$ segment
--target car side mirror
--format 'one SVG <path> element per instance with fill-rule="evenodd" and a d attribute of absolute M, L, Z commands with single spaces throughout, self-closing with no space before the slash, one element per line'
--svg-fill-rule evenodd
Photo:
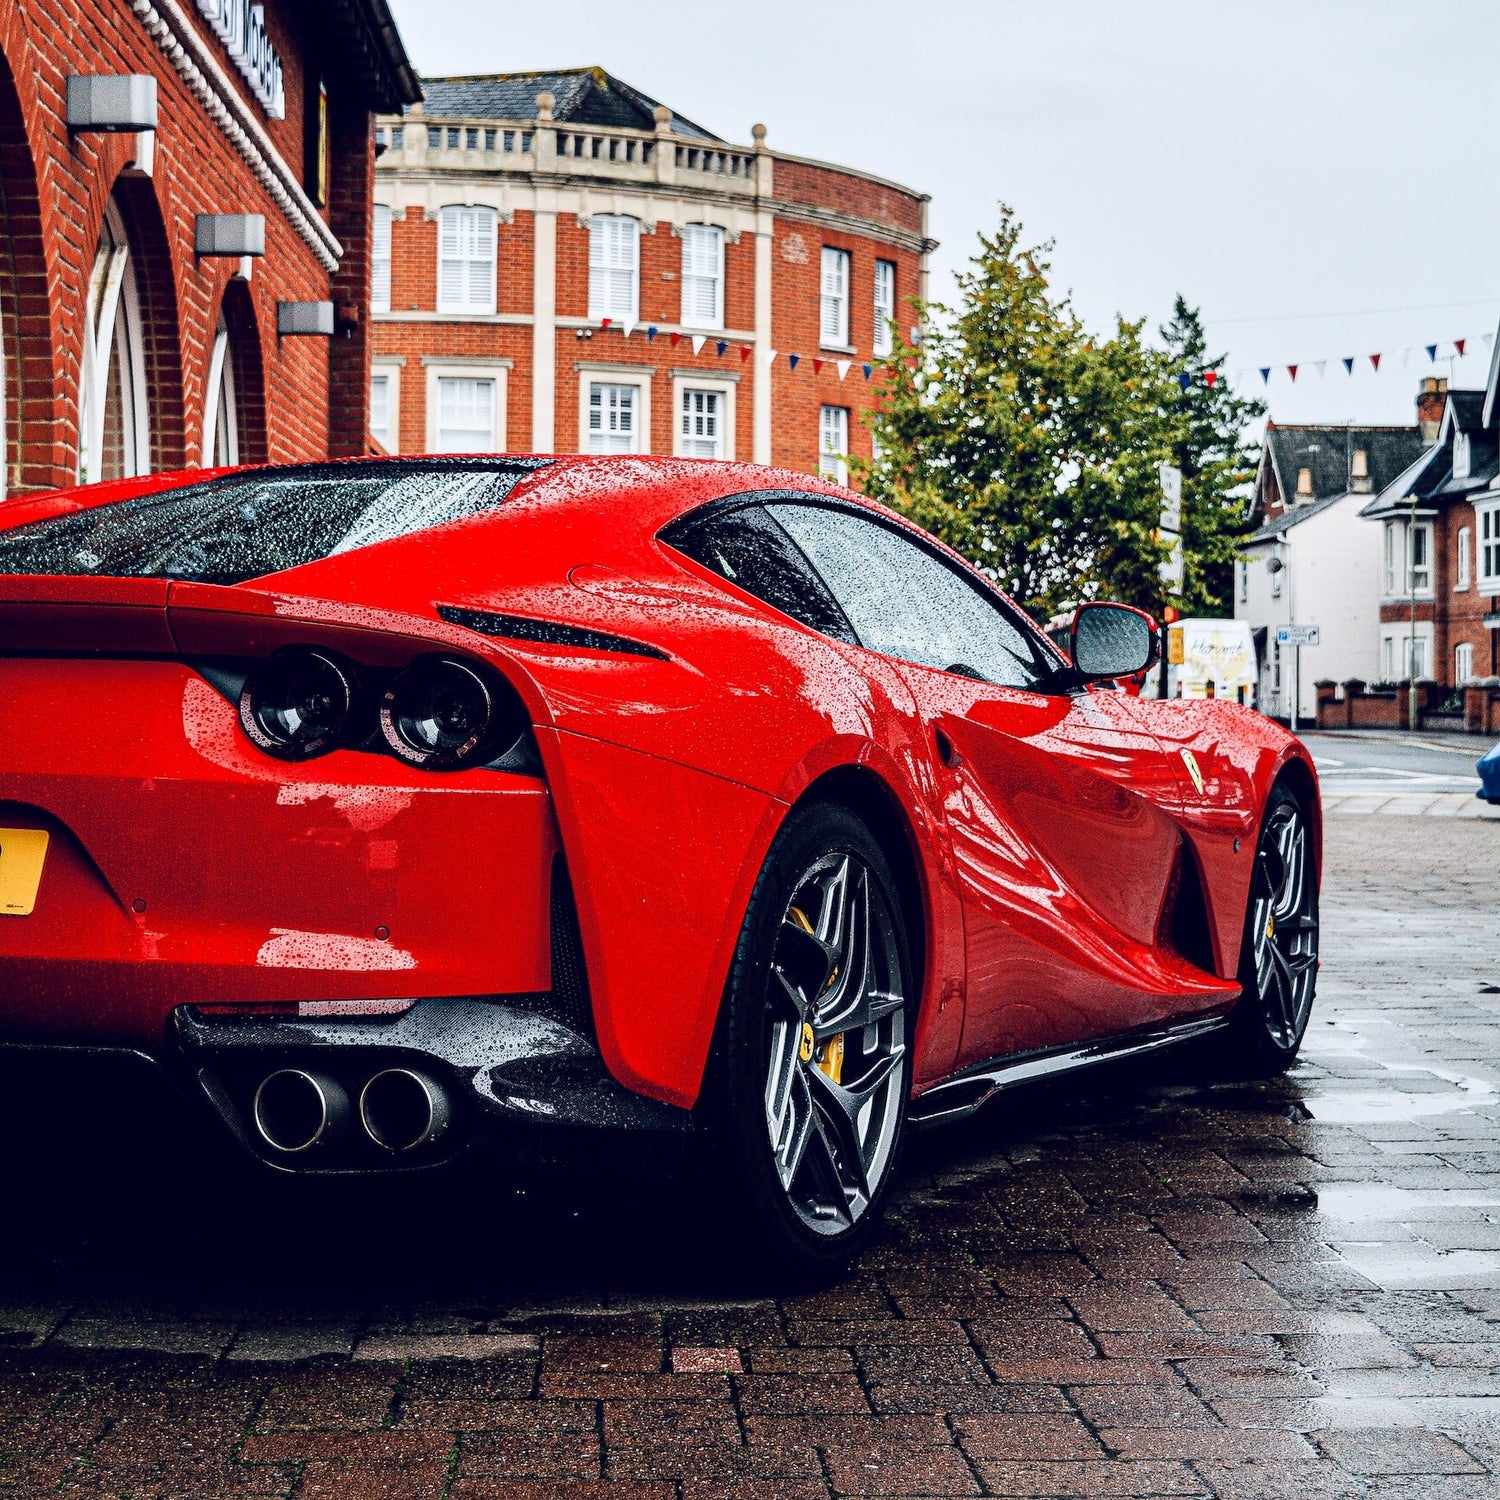
<path fill-rule="evenodd" d="M 1127 605 L 1104 602 L 1094 602 L 1079 606 L 1071 625 L 1070 644 L 1075 671 L 1085 680 L 1099 680 L 1130 676 L 1149 667 L 1157 657 L 1158 633 L 1156 623 L 1149 614 Z"/>

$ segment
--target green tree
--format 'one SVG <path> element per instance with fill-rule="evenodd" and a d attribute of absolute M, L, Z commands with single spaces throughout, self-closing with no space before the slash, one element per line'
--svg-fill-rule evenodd
<path fill-rule="evenodd" d="M 1232 616 L 1234 564 L 1249 526 L 1246 504 L 1259 453 L 1247 439 L 1247 430 L 1266 413 L 1263 403 L 1235 394 L 1224 375 L 1224 355 L 1209 359 L 1200 314 L 1180 293 L 1175 300 L 1172 320 L 1158 330 L 1179 385 L 1174 399 L 1177 433 L 1171 461 L 1183 472 L 1184 612 L 1195 614 Z"/>
<path fill-rule="evenodd" d="M 958 278 L 959 305 L 917 304 L 930 333 L 920 349 L 894 335 L 894 348 L 881 367 L 883 402 L 868 418 L 876 440 L 876 459 L 856 466 L 868 493 L 903 512 L 970 558 L 1034 613 L 1043 617 L 1084 598 L 1114 597 L 1159 610 L 1162 604 L 1159 464 L 1193 453 L 1205 485 L 1218 484 L 1230 471 L 1209 466 L 1231 458 L 1211 422 L 1197 437 L 1177 378 L 1184 358 L 1145 342 L 1142 323 L 1119 319 L 1109 340 L 1091 339 L 1066 297 L 1055 294 L 1049 282 L 1048 245 L 1025 247 L 1020 222 L 1002 205 L 999 225 Z"/>

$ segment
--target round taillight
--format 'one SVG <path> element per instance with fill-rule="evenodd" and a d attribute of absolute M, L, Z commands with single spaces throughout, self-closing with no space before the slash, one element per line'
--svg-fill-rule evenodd
<path fill-rule="evenodd" d="M 394 754 L 411 764 L 430 770 L 457 769 L 481 763 L 510 747 L 524 730 L 524 715 L 516 697 L 471 666 L 454 658 L 422 658 L 398 674 L 387 687 L 380 710 L 381 730 Z"/>
<path fill-rule="evenodd" d="M 242 725 L 251 741 L 268 754 L 288 760 L 304 760 L 332 751 L 341 741 L 355 703 L 358 686 L 352 671 L 330 654 L 310 648 L 291 648 L 278 652 L 245 680 L 238 708 Z"/>

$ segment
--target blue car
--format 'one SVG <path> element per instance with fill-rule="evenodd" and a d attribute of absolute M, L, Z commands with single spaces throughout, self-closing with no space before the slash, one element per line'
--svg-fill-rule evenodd
<path fill-rule="evenodd" d="M 1477 769 L 1481 785 L 1476 795 L 1489 802 L 1500 804 L 1500 743 L 1496 743 L 1477 763 Z"/>

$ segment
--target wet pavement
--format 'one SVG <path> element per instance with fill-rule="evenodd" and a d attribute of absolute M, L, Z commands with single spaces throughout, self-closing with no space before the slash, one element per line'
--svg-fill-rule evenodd
<path fill-rule="evenodd" d="M 130 1165 L 144 1120 L 114 1118 L 108 1160 L 94 1167 L 64 1138 L 34 1166 L 35 1134 L 16 1136 L 0 1255 L 0 1495 L 482 1497 L 560 1500 L 949 1495 L 1309 1497 L 1477 1500 L 1500 1496 L 1500 973 L 1493 957 L 1500 831 L 1487 822 L 1340 815 L 1329 819 L 1323 971 L 1305 1058 L 1285 1081 L 1214 1084 L 1192 1056 L 1014 1095 L 975 1121 L 916 1139 L 887 1230 L 849 1277 L 821 1291 L 793 1291 L 725 1266 L 709 1235 L 678 1228 L 711 1216 L 711 1195 L 609 1169 L 534 1177 L 524 1189 L 483 1179 L 371 1189 L 265 1185 L 203 1155 L 146 1173 Z M 49 1139 L 99 1128 L 71 1115 L 47 1122 Z"/>
<path fill-rule="evenodd" d="M 1493 742 L 1483 737 L 1435 731 L 1413 734 L 1397 730 L 1364 729 L 1310 733 L 1303 736 L 1317 763 L 1326 810 L 1331 814 L 1421 815 L 1447 818 L 1500 820 L 1500 808 L 1475 798 L 1479 783 L 1475 763 Z"/>

